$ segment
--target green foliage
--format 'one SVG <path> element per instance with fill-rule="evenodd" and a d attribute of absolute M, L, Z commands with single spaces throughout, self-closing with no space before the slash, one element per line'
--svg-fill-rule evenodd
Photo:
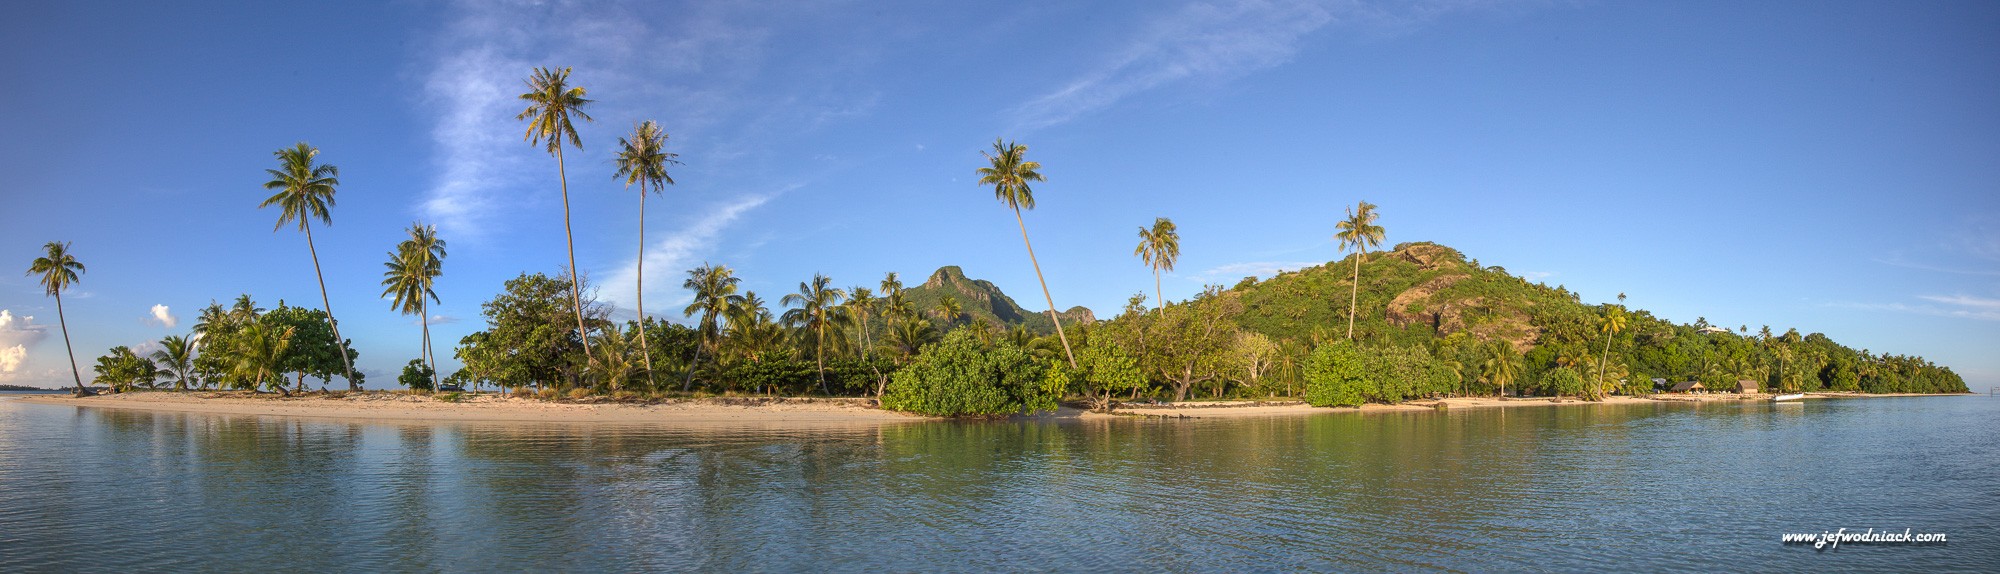
<path fill-rule="evenodd" d="M 301 382 L 306 375 L 317 378 L 323 383 L 330 382 L 332 377 L 343 373 L 345 366 L 340 354 L 344 348 L 350 361 L 358 357 L 358 353 L 346 345 L 338 344 L 326 313 L 322 310 L 287 306 L 281 301 L 279 307 L 258 317 L 257 322 L 274 331 L 292 331 L 290 343 L 276 371 L 295 374 Z"/>
<path fill-rule="evenodd" d="M 1455 382 L 1446 364 L 1442 361 L 1435 359 L 1429 350 L 1421 346 L 1388 346 L 1384 347 L 1363 347 L 1359 351 L 1363 366 L 1361 389 L 1370 401 L 1390 403 L 1450 392 Z"/>
<path fill-rule="evenodd" d="M 435 390 L 432 385 L 434 373 L 433 369 L 426 365 L 422 359 L 413 359 L 403 368 L 398 379 L 399 384 L 412 390 L 428 392 Z"/>
<path fill-rule="evenodd" d="M 1064 379 L 1044 377 L 1046 366 L 1010 343 L 1002 341 L 989 351 L 968 332 L 960 331 L 947 335 L 941 342 L 926 348 L 904 368 L 895 373 L 882 398 L 883 408 L 929 415 L 959 417 L 1000 416 L 1031 412 L 1053 410 L 1064 389 L 1058 386 Z"/>
<path fill-rule="evenodd" d="M 458 392 L 452 392 L 436 395 L 432 397 L 441 402 L 454 403 L 462 402 L 463 398 L 463 394 Z"/>
<path fill-rule="evenodd" d="M 1342 341 L 1321 346 L 1313 350 L 1304 363 L 1305 399 L 1308 404 L 1321 407 L 1334 406 L 1359 406 L 1365 402 L 1372 386 L 1364 375 L 1364 358 L 1351 343 Z"/>
<path fill-rule="evenodd" d="M 1146 382 L 1136 361 L 1115 342 L 1106 340 L 1093 342 L 1077 350 L 1077 367 L 1072 369 L 1063 361 L 1053 361 L 1045 376 L 1051 379 L 1043 385 L 1050 388 L 1062 388 L 1088 397 L 1094 409 L 1106 408 L 1117 393 L 1145 387 Z"/>
<path fill-rule="evenodd" d="M 1585 380 L 1575 368 L 1562 367 L 1545 371 L 1540 378 L 1539 387 L 1545 391 L 1560 396 L 1576 396 L 1584 394 L 1586 390 Z"/>
<path fill-rule="evenodd" d="M 582 341 L 569 323 L 574 314 L 570 281 L 541 274 L 524 274 L 506 282 L 504 291 L 482 305 L 482 314 L 487 320 L 487 329 L 464 337 L 455 352 L 477 380 L 490 381 L 509 389 L 533 385 L 551 386 L 573 382 L 584 363 Z M 592 317 L 602 314 L 590 301 L 584 302 Z"/>
<path fill-rule="evenodd" d="M 98 358 L 92 370 L 97 374 L 93 384 L 107 386 L 117 392 L 124 392 L 135 387 L 152 388 L 159 374 L 156 366 L 153 362 L 138 356 L 126 346 L 117 346 L 110 349 L 107 354 Z"/>

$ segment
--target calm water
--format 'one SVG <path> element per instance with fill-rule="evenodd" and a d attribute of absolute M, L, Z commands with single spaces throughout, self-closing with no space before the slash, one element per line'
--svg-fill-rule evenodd
<path fill-rule="evenodd" d="M 1981 397 L 1811 401 L 1806 405 L 1686 404 L 1320 416 L 1232 421 L 1046 421 L 918 424 L 847 430 L 704 432 L 655 427 L 376 423 L 96 410 L 0 401 L 0 571 L 47 570 L 565 571 L 1030 570 L 1210 571 L 1215 570 L 2000 570 L 2000 400 Z M 1841 546 L 1836 552 L 1779 544 L 1780 533 L 1842 527 L 1945 532 L 1945 546 Z"/>

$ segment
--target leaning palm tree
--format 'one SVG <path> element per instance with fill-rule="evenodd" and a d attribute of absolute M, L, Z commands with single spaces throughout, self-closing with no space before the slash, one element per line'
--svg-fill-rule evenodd
<path fill-rule="evenodd" d="M 1045 181 L 1044 176 L 1039 173 L 1040 163 L 1024 159 L 1028 147 L 1012 142 L 1003 142 L 997 138 L 993 145 L 993 153 L 984 154 L 991 166 L 977 168 L 978 185 L 993 185 L 996 199 L 1006 204 L 1015 214 L 1029 255 L 1049 307 L 1048 313 L 1062 342 L 1068 362 L 1073 369 L 1077 364 L 1038 263 L 1034 256 L 1021 213 L 1022 208 L 1033 209 L 1035 204 L 1030 182 Z"/>
<path fill-rule="evenodd" d="M 636 308 L 640 317 L 638 335 L 649 384 L 657 388 L 652 371 L 652 362 L 645 332 L 645 314 L 643 304 L 643 265 L 645 258 L 645 208 L 648 192 L 661 193 L 664 185 L 675 184 L 666 168 L 668 164 L 680 165 L 677 154 L 665 151 L 665 142 L 669 136 L 654 121 L 648 120 L 636 125 L 632 138 L 619 138 L 620 151 L 615 160 L 617 167 L 616 177 L 624 177 L 628 190 L 634 182 L 640 186 L 639 219 L 639 253 L 636 263 Z"/>
<path fill-rule="evenodd" d="M 530 122 L 523 139 L 539 145 L 546 139 L 546 150 L 558 159 L 564 214 L 565 235 L 568 248 L 570 278 L 581 277 L 576 273 L 563 152 L 565 139 L 572 146 L 582 149 L 581 141 L 573 125 L 573 117 L 579 117 L 588 122 L 592 118 L 580 109 L 593 101 L 585 98 L 585 88 L 568 85 L 569 68 L 556 69 L 536 67 L 526 83 L 530 91 L 519 95 L 519 99 L 528 102 L 528 107 L 515 118 Z M 591 358 L 590 339 L 583 317 L 579 281 L 571 281 L 571 288 L 578 333 L 583 343 L 586 359 Z"/>
<path fill-rule="evenodd" d="M 1614 336 L 1618 333 L 1623 331 L 1627 324 L 1627 319 L 1622 308 L 1618 307 L 1612 307 L 1602 321 L 1600 329 L 1605 339 L 1604 348 L 1601 353 L 1600 360 L 1597 366 L 1597 372 L 1600 377 L 1604 377 L 1608 353 L 1608 349 Z M 1604 385 L 1601 379 L 1598 384 L 1593 386 L 1593 397 L 1599 395 L 1598 390 Z"/>
<path fill-rule="evenodd" d="M 1159 309 L 1164 312 L 1165 301 L 1161 289 L 1161 271 L 1173 271 L 1179 253 L 1178 236 L 1175 224 L 1169 218 L 1159 217 L 1151 228 L 1140 228 L 1138 234 L 1141 240 L 1134 252 L 1152 270 L 1156 280 L 1156 293 Z"/>
<path fill-rule="evenodd" d="M 1352 249 L 1356 251 L 1353 282 L 1351 289 L 1350 316 L 1348 331 L 1348 339 L 1353 340 L 1354 321 L 1358 303 L 1358 275 L 1360 263 L 1369 248 L 1379 246 L 1384 238 L 1385 232 L 1382 226 L 1373 224 L 1378 216 L 1375 205 L 1363 201 L 1354 209 L 1350 209 L 1346 220 L 1337 223 L 1338 232 L 1336 236 L 1343 250 Z"/>
<path fill-rule="evenodd" d="M 784 305 L 798 307 L 786 311 L 781 318 L 784 323 L 795 328 L 813 331 L 816 339 L 815 352 L 819 382 L 823 393 L 831 395 L 825 379 L 824 351 L 826 346 L 825 333 L 828 327 L 839 327 L 847 323 L 847 316 L 840 304 L 846 297 L 845 290 L 830 287 L 830 278 L 817 273 L 810 282 L 801 282 L 797 293 L 785 295 L 780 302 Z"/>
<path fill-rule="evenodd" d="M 694 292 L 693 301 L 682 310 L 685 316 L 702 315 L 697 327 L 701 343 L 697 348 L 693 361 L 689 365 L 681 392 L 690 390 L 693 374 L 704 349 L 713 355 L 720 335 L 717 318 L 727 310 L 732 303 L 741 299 L 736 293 L 739 280 L 727 266 L 705 264 L 690 271 L 682 287 Z"/>
<path fill-rule="evenodd" d="M 361 390 L 354 378 L 351 359 L 344 350 L 345 339 L 341 337 L 325 286 L 309 224 L 315 218 L 330 226 L 330 209 L 335 203 L 334 195 L 338 184 L 338 167 L 314 162 L 320 150 L 300 141 L 295 147 L 277 150 L 274 154 L 280 161 L 280 168 L 265 170 L 273 177 L 263 188 L 277 192 L 260 204 L 259 208 L 280 206 L 281 212 L 273 232 L 295 220 L 300 230 L 305 233 L 327 315 L 351 390 Z"/>
<path fill-rule="evenodd" d="M 51 242 L 44 244 L 45 255 L 33 260 L 27 275 L 40 275 L 39 282 L 47 295 L 54 297 L 58 307 L 59 321 L 69 356 L 76 388 L 75 395 L 81 397 L 95 394 L 81 383 L 66 325 L 66 318 L 61 300 L 61 292 L 77 282 L 79 273 L 85 272 L 85 267 L 69 253 L 69 242 Z"/>
<path fill-rule="evenodd" d="M 424 360 L 433 373 L 432 388 L 437 388 L 436 364 L 430 353 L 430 339 L 427 306 L 429 302 L 440 301 L 433 288 L 434 280 L 441 272 L 441 261 L 444 251 L 444 242 L 436 238 L 434 230 L 414 223 L 409 230 L 411 238 L 400 243 L 396 250 L 390 252 L 381 283 L 384 289 L 380 297 L 392 299 L 391 309 L 405 315 L 416 314 L 421 316 Z"/>
<path fill-rule="evenodd" d="M 191 385 L 199 385 L 193 365 L 195 346 L 186 336 L 167 336 L 161 342 L 161 349 L 154 351 L 149 358 L 156 364 L 161 374 L 171 379 L 176 390 L 187 392 Z"/>

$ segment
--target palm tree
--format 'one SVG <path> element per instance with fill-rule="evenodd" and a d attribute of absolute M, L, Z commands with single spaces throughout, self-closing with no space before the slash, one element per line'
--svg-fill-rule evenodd
<path fill-rule="evenodd" d="M 697 328 L 702 344 L 697 346 L 695 357 L 689 365 L 681 392 L 687 392 L 691 387 L 692 377 L 704 349 L 713 354 L 717 338 L 720 333 L 716 320 L 733 302 L 741 300 L 736 294 L 739 281 L 728 267 L 706 263 L 690 271 L 682 287 L 694 291 L 693 301 L 683 309 L 684 315 L 691 317 L 700 312 L 701 317 Z"/>
<path fill-rule="evenodd" d="M 1488 358 L 1481 363 L 1482 372 L 1488 381 L 1499 386 L 1500 395 L 1504 398 L 1504 391 L 1506 384 L 1517 378 L 1521 372 L 1522 366 L 1519 358 L 1511 346 L 1503 342 L 1498 342 L 1493 346 Z"/>
<path fill-rule="evenodd" d="M 634 182 L 640 186 L 639 219 L 639 254 L 636 265 L 636 308 L 640 317 L 638 335 L 649 385 L 658 388 L 652 372 L 652 362 L 645 332 L 645 314 L 643 304 L 643 265 L 645 258 L 645 206 L 648 192 L 662 193 L 663 187 L 674 183 L 666 168 L 668 164 L 680 165 L 677 154 L 665 151 L 665 142 L 669 136 L 654 121 L 648 120 L 637 125 L 630 140 L 620 137 L 619 144 L 621 149 L 616 158 L 617 171 L 615 177 L 624 177 L 628 190 Z"/>
<path fill-rule="evenodd" d="M 177 391 L 188 391 L 191 383 L 199 385 L 194 372 L 193 363 L 195 347 L 186 336 L 167 336 L 161 342 L 162 348 L 153 352 L 149 358 L 158 365 L 158 371 L 171 378 Z"/>
<path fill-rule="evenodd" d="M 1608 354 L 1608 349 L 1614 336 L 1626 328 L 1627 320 L 1622 307 L 1612 307 L 1602 321 L 1600 329 L 1605 338 L 1604 349 L 1601 355 L 1597 371 L 1600 377 L 1604 376 Z M 1598 385 L 1593 385 L 1593 395 L 1596 395 L 1597 387 L 1602 386 L 1602 380 Z"/>
<path fill-rule="evenodd" d="M 892 322 L 909 318 L 914 316 L 916 312 L 905 296 L 903 285 L 896 272 L 888 272 L 880 285 L 882 311 L 885 318 Z"/>
<path fill-rule="evenodd" d="M 630 359 L 629 348 L 629 337 L 614 323 L 604 326 L 597 337 L 598 347 L 602 352 L 600 367 L 596 372 L 612 392 L 626 390 L 626 384 L 636 370 Z"/>
<path fill-rule="evenodd" d="M 284 380 L 280 372 L 294 332 L 294 327 L 287 327 L 280 331 L 259 323 L 251 323 L 242 333 L 242 345 L 237 349 L 239 353 L 233 366 L 234 374 L 242 380 L 247 380 L 252 391 L 267 382 L 284 396 L 290 396 L 284 385 Z"/>
<path fill-rule="evenodd" d="M 85 267 L 69 253 L 69 242 L 50 242 L 44 245 L 45 255 L 32 261 L 27 275 L 40 274 L 39 282 L 47 295 L 54 297 L 58 307 L 59 321 L 69 356 L 76 388 L 75 396 L 82 397 L 96 394 L 82 385 L 74 357 L 73 349 L 66 327 L 66 318 L 61 300 L 61 293 L 79 280 L 79 274 L 85 272 Z"/>
<path fill-rule="evenodd" d="M 405 315 L 420 314 L 424 338 L 422 354 L 427 365 L 433 372 L 432 388 L 437 388 L 437 368 L 431 351 L 427 306 L 429 302 L 440 301 L 433 288 L 434 278 L 441 274 L 441 260 L 444 255 L 445 243 L 436 237 L 434 228 L 414 223 L 409 230 L 411 238 L 400 243 L 395 251 L 390 252 L 381 283 L 384 288 L 381 297 L 392 299 L 392 309 Z"/>
<path fill-rule="evenodd" d="M 345 351 L 345 339 L 341 337 L 325 286 L 309 224 L 310 219 L 317 219 L 326 225 L 331 225 L 329 209 L 335 204 L 334 194 L 339 183 L 337 166 L 326 164 L 315 165 L 314 161 L 320 150 L 300 141 L 294 147 L 277 150 L 274 154 L 280 161 L 280 169 L 266 169 L 273 179 L 263 185 L 265 189 L 277 192 L 259 205 L 259 209 L 275 205 L 282 207 L 274 232 L 294 220 L 306 236 L 328 319 L 335 338 L 335 345 L 343 360 L 344 371 L 351 390 L 361 390 L 354 380 L 351 360 Z"/>
<path fill-rule="evenodd" d="M 1165 301 L 1161 289 L 1160 275 L 1162 271 L 1172 271 L 1179 254 L 1178 236 L 1175 224 L 1169 218 L 1159 217 L 1151 228 L 1139 228 L 1140 241 L 1133 254 L 1139 256 L 1146 265 L 1152 269 L 1156 280 L 1156 293 L 1159 309 L 1164 312 Z"/>
<path fill-rule="evenodd" d="M 1338 231 L 1336 235 L 1342 250 L 1352 249 L 1356 251 L 1353 282 L 1351 289 L 1350 318 L 1348 329 L 1348 339 L 1353 341 L 1353 329 L 1358 301 L 1358 275 L 1360 262 L 1370 247 L 1378 247 L 1384 238 L 1385 232 L 1382 226 L 1373 224 L 1378 216 L 1375 205 L 1363 201 L 1358 203 L 1357 208 L 1348 210 L 1348 219 L 1337 223 Z"/>
<path fill-rule="evenodd" d="M 1003 142 L 997 137 L 991 154 L 984 154 L 991 166 L 977 169 L 979 185 L 992 185 L 997 199 L 1007 205 L 1015 214 L 1029 255 L 1049 307 L 1048 313 L 1063 344 L 1066 357 L 1071 367 L 1075 369 L 1077 364 L 1038 263 L 1034 256 L 1021 213 L 1022 208 L 1033 210 L 1035 204 L 1030 182 L 1045 181 L 1044 176 L 1039 173 L 1040 163 L 1024 159 L 1028 147 L 1012 142 Z"/>
<path fill-rule="evenodd" d="M 944 324 L 948 331 L 962 316 L 962 307 L 956 297 L 949 295 L 945 295 L 938 301 L 935 311 Z"/>
<path fill-rule="evenodd" d="M 830 395 L 825 379 L 824 351 L 825 345 L 825 332 L 828 326 L 840 327 L 848 319 L 839 304 L 847 297 L 843 289 L 829 287 L 830 278 L 817 273 L 810 282 L 801 282 L 797 293 L 785 295 L 780 302 L 784 305 L 798 307 L 786 311 L 781 318 L 784 323 L 795 328 L 814 331 L 816 335 L 815 353 L 819 382 L 823 393 Z"/>
<path fill-rule="evenodd" d="M 847 305 L 850 315 L 859 319 L 859 344 L 863 361 L 867 360 L 870 346 L 869 331 L 869 319 L 874 312 L 879 300 L 875 298 L 871 290 L 863 286 L 854 286 L 849 289 L 849 297 Z"/>
<path fill-rule="evenodd" d="M 523 139 L 539 145 L 546 139 L 546 150 L 558 159 L 564 214 L 565 233 L 568 250 L 572 297 L 579 336 L 583 343 L 586 359 L 591 358 L 590 339 L 582 313 L 579 276 L 576 272 L 563 151 L 565 139 L 572 146 L 582 149 L 581 141 L 573 126 L 573 116 L 592 122 L 592 118 L 580 109 L 593 101 L 585 98 L 585 88 L 568 85 L 571 68 L 558 69 L 537 67 L 525 82 L 530 91 L 519 95 L 519 99 L 528 102 L 528 107 L 515 118 L 530 122 Z"/>

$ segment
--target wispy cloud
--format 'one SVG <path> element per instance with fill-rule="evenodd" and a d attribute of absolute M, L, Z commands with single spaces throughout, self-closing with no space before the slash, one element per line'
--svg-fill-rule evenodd
<path fill-rule="evenodd" d="M 1891 311 L 1933 316 L 1990 321 L 2000 321 L 2000 299 L 1961 295 L 1947 296 L 1924 295 L 1917 298 L 1931 303 L 1927 304 L 1908 304 L 1899 302 L 1877 303 L 1833 302 L 1826 305 L 1834 307 L 1868 310 Z"/>
<path fill-rule="evenodd" d="M 1534 271 L 1522 271 L 1517 273 L 1519 277 L 1532 281 L 1541 281 L 1556 276 L 1556 272 Z"/>
<path fill-rule="evenodd" d="M 1019 120 L 1027 130 L 1066 122 L 1084 114 L 1106 108 L 1136 93 L 1195 78 L 1228 79 L 1285 63 L 1297 50 L 1301 38 L 1335 19 L 1326 7 L 1309 2 L 1244 0 L 1228 2 L 1199 2 L 1188 5 L 1140 26 L 1131 38 L 1105 62 L 1060 87 L 1024 103 L 1017 110 Z"/>
<path fill-rule="evenodd" d="M 152 323 L 159 325 L 165 328 L 171 329 L 176 327 L 178 323 L 178 318 L 172 314 L 169 307 L 163 304 L 157 304 L 149 308 L 147 320 Z"/>
<path fill-rule="evenodd" d="M 1260 262 L 1237 262 L 1213 267 L 1192 275 L 1190 277 L 1203 282 L 1218 281 L 1231 281 L 1250 276 L 1265 278 L 1286 271 L 1293 271 L 1322 264 L 1325 262 L 1301 261 L 1262 261 Z"/>
<path fill-rule="evenodd" d="M 649 295 L 679 290 L 679 283 L 672 279 L 690 268 L 713 247 L 720 233 L 747 212 L 767 203 L 776 196 L 797 186 L 774 193 L 742 197 L 715 207 L 702 214 L 695 220 L 647 246 L 644 261 L 646 288 Z M 604 297 L 619 307 L 633 307 L 640 267 L 636 256 L 610 273 L 602 283 Z"/>

